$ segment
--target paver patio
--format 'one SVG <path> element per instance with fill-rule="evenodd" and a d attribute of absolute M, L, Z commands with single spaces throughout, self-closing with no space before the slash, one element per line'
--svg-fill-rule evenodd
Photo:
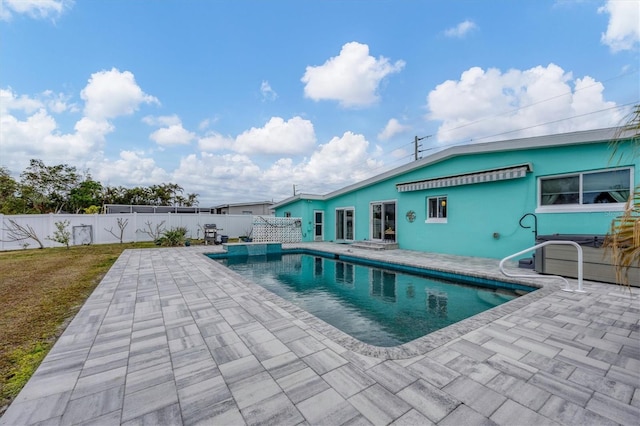
<path fill-rule="evenodd" d="M 205 257 L 203 252 L 222 251 L 220 246 L 127 250 L 122 254 L 60 338 L 26 386 L 0 420 L 0 425 L 69 424 L 210 424 L 231 425 L 254 424 L 293 425 L 301 424 L 488 425 L 603 425 L 614 424 L 637 425 L 640 418 L 640 291 L 585 281 L 586 295 L 561 291 L 561 282 L 547 279 L 541 289 L 398 348 L 376 348 L 363 344 Z M 312 243 L 312 248 L 501 279 L 496 261 L 398 250 L 379 252 L 326 243 Z M 523 280 L 542 284 L 541 279 Z"/>

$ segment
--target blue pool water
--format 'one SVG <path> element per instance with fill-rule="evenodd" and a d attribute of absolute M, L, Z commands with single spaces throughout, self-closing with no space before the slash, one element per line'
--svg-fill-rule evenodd
<path fill-rule="evenodd" d="M 518 297 L 523 292 L 523 288 L 505 288 L 483 287 L 408 273 L 372 265 L 365 265 L 333 258 L 326 254 L 296 253 L 292 254 L 261 256 L 234 256 L 217 260 L 236 272 L 359 340 L 372 345 L 388 347 L 405 343 Z"/>

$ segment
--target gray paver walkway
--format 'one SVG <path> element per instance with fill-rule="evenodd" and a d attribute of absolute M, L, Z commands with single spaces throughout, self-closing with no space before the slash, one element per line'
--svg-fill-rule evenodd
<path fill-rule="evenodd" d="M 364 345 L 202 255 L 220 246 L 125 251 L 92 294 L 15 401 L 0 420 L 0 425 L 70 424 L 186 424 L 267 424 L 282 425 L 315 424 L 473 425 L 477 424 L 532 425 L 637 425 L 640 414 L 640 305 L 637 287 L 629 291 L 613 285 L 585 282 L 586 294 L 563 292 L 559 281 L 547 280 L 542 289 L 393 350 Z M 400 250 L 377 252 L 318 242 L 313 248 L 500 279 L 495 260 L 418 253 Z"/>

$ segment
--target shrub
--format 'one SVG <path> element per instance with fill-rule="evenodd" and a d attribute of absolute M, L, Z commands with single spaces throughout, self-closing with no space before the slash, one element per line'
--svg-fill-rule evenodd
<path fill-rule="evenodd" d="M 162 236 L 157 240 L 161 246 L 180 246 L 184 244 L 187 231 L 186 227 L 175 227 L 177 228 L 172 228 L 163 232 Z"/>
<path fill-rule="evenodd" d="M 56 230 L 54 232 L 53 237 L 48 237 L 49 240 L 65 245 L 68 250 L 71 236 L 71 232 L 67 229 L 70 223 L 67 219 L 63 221 L 59 221 L 55 223 Z"/>

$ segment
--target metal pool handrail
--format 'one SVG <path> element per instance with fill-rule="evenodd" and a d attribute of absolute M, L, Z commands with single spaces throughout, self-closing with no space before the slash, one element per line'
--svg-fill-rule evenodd
<path fill-rule="evenodd" d="M 530 278 L 534 277 L 539 278 L 560 278 L 567 284 L 563 291 L 582 293 L 587 293 L 583 288 L 583 255 L 582 248 L 578 243 L 571 241 L 557 240 L 559 241 L 546 241 L 514 254 L 504 258 L 500 262 L 499 267 L 502 274 L 508 277 L 517 278 Z M 536 276 L 529 274 L 513 274 L 507 273 L 504 269 L 504 264 L 506 261 L 541 247 L 552 244 L 561 245 L 572 245 L 577 248 L 578 254 L 578 287 L 575 291 L 571 289 L 568 281 L 564 277 L 553 275 L 542 275 Z"/>

